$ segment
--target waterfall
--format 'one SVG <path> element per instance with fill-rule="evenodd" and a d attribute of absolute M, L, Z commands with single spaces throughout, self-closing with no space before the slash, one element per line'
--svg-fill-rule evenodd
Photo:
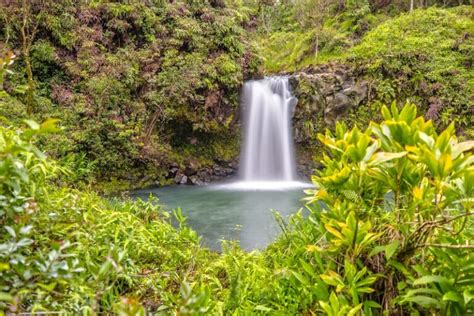
<path fill-rule="evenodd" d="M 292 95 L 287 77 L 272 77 L 261 80 L 248 82 L 244 84 L 242 99 L 242 107 L 244 119 L 244 143 L 241 158 L 240 172 L 244 181 L 293 181 L 296 177 L 295 163 L 292 136 L 292 128 L 291 123 L 293 108 L 296 100 Z"/>
<path fill-rule="evenodd" d="M 270 77 L 260 80 L 254 80 L 246 82 L 242 91 L 241 105 L 243 116 L 243 144 L 240 157 L 239 176 L 239 181 L 213 186 L 217 189 L 234 190 L 288 190 L 312 187 L 310 183 L 298 181 L 292 135 L 292 121 L 293 109 L 296 103 L 296 99 L 291 92 L 288 77 Z"/>

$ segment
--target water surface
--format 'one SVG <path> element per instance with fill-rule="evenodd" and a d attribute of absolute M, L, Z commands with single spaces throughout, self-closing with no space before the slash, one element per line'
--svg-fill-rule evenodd
<path fill-rule="evenodd" d="M 281 231 L 272 213 L 272 209 L 285 216 L 295 212 L 304 205 L 302 199 L 304 195 L 303 188 L 294 186 L 287 188 L 259 190 L 241 190 L 225 186 L 213 185 L 211 186 L 180 186 L 151 189 L 146 189 L 135 192 L 134 196 L 147 199 L 150 193 L 159 198 L 162 205 L 170 211 L 179 207 L 187 218 L 187 224 L 203 237 L 203 244 L 213 249 L 219 250 L 221 246 L 221 240 L 238 240 L 244 250 L 261 249 L 271 243 Z"/>

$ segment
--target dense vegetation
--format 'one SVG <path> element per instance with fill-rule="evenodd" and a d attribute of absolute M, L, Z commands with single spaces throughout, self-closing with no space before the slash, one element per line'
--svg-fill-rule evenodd
<path fill-rule="evenodd" d="M 291 6 L 281 22 L 278 18 L 269 31 L 261 36 L 259 48 L 265 60 L 265 67 L 271 72 L 307 71 L 329 62 L 349 65 L 360 78 L 369 82 L 369 97 L 362 106 L 351 111 L 347 118 L 360 124 L 378 116 L 380 105 L 395 100 L 404 103 L 407 99 L 418 104 L 427 119 L 432 119 L 440 129 L 446 128 L 452 120 L 456 120 L 458 132 L 472 138 L 474 79 L 472 70 L 474 51 L 474 23 L 472 6 L 462 6 L 445 9 L 433 7 L 400 13 L 392 4 L 384 8 L 369 1 L 349 1 L 343 9 L 337 5 L 329 6 L 320 13 L 305 9 L 304 0 L 300 6 Z M 313 20 L 313 16 L 319 16 L 319 22 Z M 312 1 L 308 1 L 307 7 L 312 7 Z"/>
<path fill-rule="evenodd" d="M 384 122 L 374 123 L 364 131 L 339 124 L 334 135 L 330 132 L 319 136 L 331 154 L 322 159 L 325 167 L 313 180 L 316 189 L 308 193 L 307 218 L 301 211 L 282 224 L 284 234 L 264 252 L 245 253 L 233 244 L 224 245 L 223 254 L 218 255 L 199 246 L 199 237 L 185 226 L 179 213 L 175 214 L 181 224 L 176 231 L 169 223 L 170 215 L 159 208 L 140 201 L 106 201 L 93 194 L 57 187 L 53 182 L 65 172 L 41 153 L 33 144 L 34 136 L 55 129 L 52 121 L 40 125 L 28 120 L 29 129 L 1 128 L 2 223 L 5 229 L 0 249 L 3 307 L 12 312 L 24 311 L 65 310 L 90 314 L 111 311 L 133 314 L 143 311 L 142 303 L 148 310 L 179 314 L 226 313 L 298 313 L 323 312 L 332 315 L 378 314 L 381 309 L 397 313 L 442 313 L 452 315 L 464 315 L 474 311 L 474 258 L 471 243 L 474 237 L 472 210 L 474 185 L 473 141 L 457 142 L 453 125 L 438 135 L 431 122 L 416 116 L 416 106 L 407 104 L 400 113 L 393 104 L 391 109 L 383 108 Z"/>
<path fill-rule="evenodd" d="M 192 161 L 198 165 L 212 164 L 215 157 L 225 160 L 234 158 L 238 150 L 236 125 L 239 87 L 245 77 L 254 72 L 258 62 L 244 36 L 242 27 L 246 20 L 230 8 L 226 8 L 217 2 L 212 5 L 198 2 L 138 1 L 131 4 L 95 1 L 78 4 L 74 1 L 24 1 L 1 6 L 3 40 L 2 51 L 14 50 L 20 58 L 4 86 L 9 98 L 0 110 L 0 115 L 22 119 L 32 114 L 39 120 L 52 117 L 59 118 L 66 131 L 48 144 L 48 150 L 56 156 L 76 165 L 91 164 L 94 178 L 109 180 L 114 177 L 136 181 L 144 178 L 161 179 L 171 164 L 185 165 Z"/>
<path fill-rule="evenodd" d="M 7 93 L 0 114 L 16 122 L 33 117 L 38 121 L 57 117 L 65 131 L 46 144 L 49 154 L 77 169 L 90 170 L 89 175 L 81 174 L 76 180 L 96 183 L 125 182 L 125 186 L 169 183 L 173 175 L 169 169 L 200 169 L 228 163 L 237 157 L 239 145 L 238 91 L 243 81 L 263 73 L 309 71 L 327 62 L 346 64 L 361 79 L 369 82 L 369 94 L 361 106 L 350 110 L 345 119 L 363 124 L 378 116 L 380 105 L 394 100 L 403 103 L 409 98 L 442 130 L 454 119 L 457 124 L 457 134 L 472 136 L 472 96 L 474 92 L 472 66 L 474 53 L 472 7 L 435 8 L 429 6 L 442 3 L 427 2 L 411 13 L 407 2 L 355 0 L 334 2 L 324 0 L 285 1 L 193 1 L 155 1 L 126 3 L 93 1 L 77 4 L 73 1 L 14 1 L 0 7 L 2 26 L 0 36 L 2 55 L 12 51 L 19 57 L 2 86 Z M 313 133 L 324 131 L 325 123 L 317 121 Z M 444 5 L 455 5 L 445 0 Z"/>
<path fill-rule="evenodd" d="M 438 315 L 466 315 L 474 313 L 474 186 L 473 95 L 473 9 L 461 2 L 437 1 L 410 2 L 354 0 L 344 1 L 305 0 L 297 1 L 154 1 L 14 1 L 1 3 L 0 68 L 0 313 L 41 312 L 53 311 L 89 315 L 101 314 L 143 315 L 147 312 L 181 315 L 217 314 Z M 312 130 L 311 140 L 325 149 L 317 159 L 322 167 L 312 177 L 315 188 L 307 192 L 306 207 L 287 219 L 275 215 L 283 234 L 264 251 L 243 252 L 236 243 L 224 242 L 220 254 L 200 246 L 200 237 L 188 227 L 180 211 L 167 213 L 155 199 L 147 202 L 125 198 L 105 198 L 95 192 L 98 181 L 118 192 L 124 180 L 127 187 L 154 182 L 167 183 L 168 168 L 202 167 L 234 159 L 238 150 L 238 93 L 243 81 L 263 73 L 313 71 L 326 63 L 346 65 L 371 86 L 368 99 L 323 133 Z"/>

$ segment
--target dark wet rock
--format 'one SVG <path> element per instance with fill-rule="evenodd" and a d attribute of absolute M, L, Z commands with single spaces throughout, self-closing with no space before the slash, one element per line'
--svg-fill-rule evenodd
<path fill-rule="evenodd" d="M 204 171 L 199 171 L 197 174 L 197 176 L 201 181 L 205 183 L 210 182 L 211 178 L 210 173 L 206 170 L 202 170 Z"/>
<path fill-rule="evenodd" d="M 168 170 L 168 178 L 174 178 L 179 170 L 180 169 L 176 167 L 172 167 L 172 168 Z"/>
<path fill-rule="evenodd" d="M 190 184 L 195 185 L 203 185 L 204 183 L 198 176 L 194 175 L 189 178 L 189 180 Z"/>
<path fill-rule="evenodd" d="M 179 173 L 174 177 L 174 182 L 178 184 L 180 183 L 183 176 L 183 174 Z"/>
<path fill-rule="evenodd" d="M 188 177 L 185 175 L 183 175 L 180 180 L 179 184 L 187 184 L 188 182 Z"/>
<path fill-rule="evenodd" d="M 238 167 L 238 161 L 220 161 L 211 166 L 203 166 L 199 167 L 197 162 L 190 162 L 183 168 L 179 168 L 171 165 L 167 175 L 167 179 L 173 179 L 174 184 L 199 185 L 205 185 L 214 181 L 218 181 L 235 174 Z"/>
<path fill-rule="evenodd" d="M 184 174 L 189 177 L 190 176 L 195 175 L 197 173 L 197 169 L 193 167 L 189 166 L 184 170 Z"/>
<path fill-rule="evenodd" d="M 368 82 L 358 77 L 351 67 L 341 64 L 332 63 L 319 66 L 313 66 L 301 72 L 291 75 L 289 81 L 297 101 L 294 109 L 293 122 L 294 137 L 298 154 L 298 172 L 303 176 L 307 177 L 320 167 L 316 162 L 315 157 L 321 157 L 322 151 L 316 137 L 317 133 L 323 133 L 327 128 L 332 129 L 337 121 L 346 120 L 351 112 L 355 112 L 368 98 Z"/>
<path fill-rule="evenodd" d="M 332 128 L 336 121 L 343 119 L 349 114 L 351 110 L 358 107 L 368 96 L 368 83 L 358 78 L 349 66 L 338 64 L 330 64 L 322 66 L 314 67 L 293 75 L 290 78 L 290 84 L 294 94 L 298 101 L 295 107 L 293 121 L 295 140 L 298 144 L 308 144 L 314 140 L 314 134 L 318 132 L 322 132 L 327 128 Z"/>
<path fill-rule="evenodd" d="M 228 176 L 233 174 L 234 173 L 234 169 L 232 168 L 223 168 L 223 172 L 225 176 Z"/>
<path fill-rule="evenodd" d="M 195 175 L 199 169 L 200 165 L 198 161 L 194 160 L 190 160 L 186 165 L 186 167 L 184 171 L 184 174 L 189 177 L 190 176 Z"/>
<path fill-rule="evenodd" d="M 219 176 L 225 176 L 226 174 L 224 168 L 218 165 L 216 165 L 213 167 L 214 175 Z"/>

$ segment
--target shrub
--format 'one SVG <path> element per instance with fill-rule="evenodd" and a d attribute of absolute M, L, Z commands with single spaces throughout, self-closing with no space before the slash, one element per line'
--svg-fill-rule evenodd
<path fill-rule="evenodd" d="M 306 247 L 309 253 L 301 270 L 305 278 L 312 277 L 314 281 L 328 288 L 329 297 L 319 300 L 319 307 L 329 314 L 348 306 L 344 313 L 362 311 L 367 314 L 376 313 L 381 308 L 392 312 L 404 310 L 412 313 L 437 311 L 453 315 L 462 315 L 472 312 L 474 308 L 471 285 L 474 280 L 472 247 L 469 242 L 474 236 L 472 213 L 474 173 L 472 150 L 474 146 L 474 141 L 459 142 L 454 134 L 454 124 L 438 135 L 431 121 L 416 116 L 416 106 L 407 103 L 400 112 L 393 103 L 390 109 L 383 107 L 382 114 L 385 120 L 379 124 L 373 123 L 363 132 L 356 127 L 349 131 L 343 124 L 337 124 L 335 134 L 328 131 L 318 137 L 328 150 L 323 159 L 324 169 L 312 178 L 317 189 L 309 192 L 312 213 L 304 225 L 310 225 L 317 233 L 312 232 L 313 242 Z"/>
<path fill-rule="evenodd" d="M 65 172 L 75 177 L 81 176 L 59 167 L 45 156 L 34 144 L 34 139 L 39 135 L 55 130 L 54 121 L 47 121 L 40 125 L 32 121 L 27 121 L 28 129 L 16 129 L 12 127 L 0 127 L 0 221 L 2 228 L 0 239 L 0 309 L 13 313 L 43 311 L 63 311 L 88 314 L 102 312 L 136 312 L 144 310 L 134 297 L 139 297 L 143 303 L 160 301 L 171 306 L 175 305 L 178 288 L 188 273 L 192 275 L 196 260 L 203 263 L 212 258 L 212 254 L 198 246 L 199 237 L 185 226 L 177 230 L 170 224 L 170 215 L 157 206 L 147 202 L 126 200 L 104 200 L 94 193 L 86 193 L 54 185 L 58 175 Z M 169 271 L 173 272 L 167 278 L 161 277 Z"/>

